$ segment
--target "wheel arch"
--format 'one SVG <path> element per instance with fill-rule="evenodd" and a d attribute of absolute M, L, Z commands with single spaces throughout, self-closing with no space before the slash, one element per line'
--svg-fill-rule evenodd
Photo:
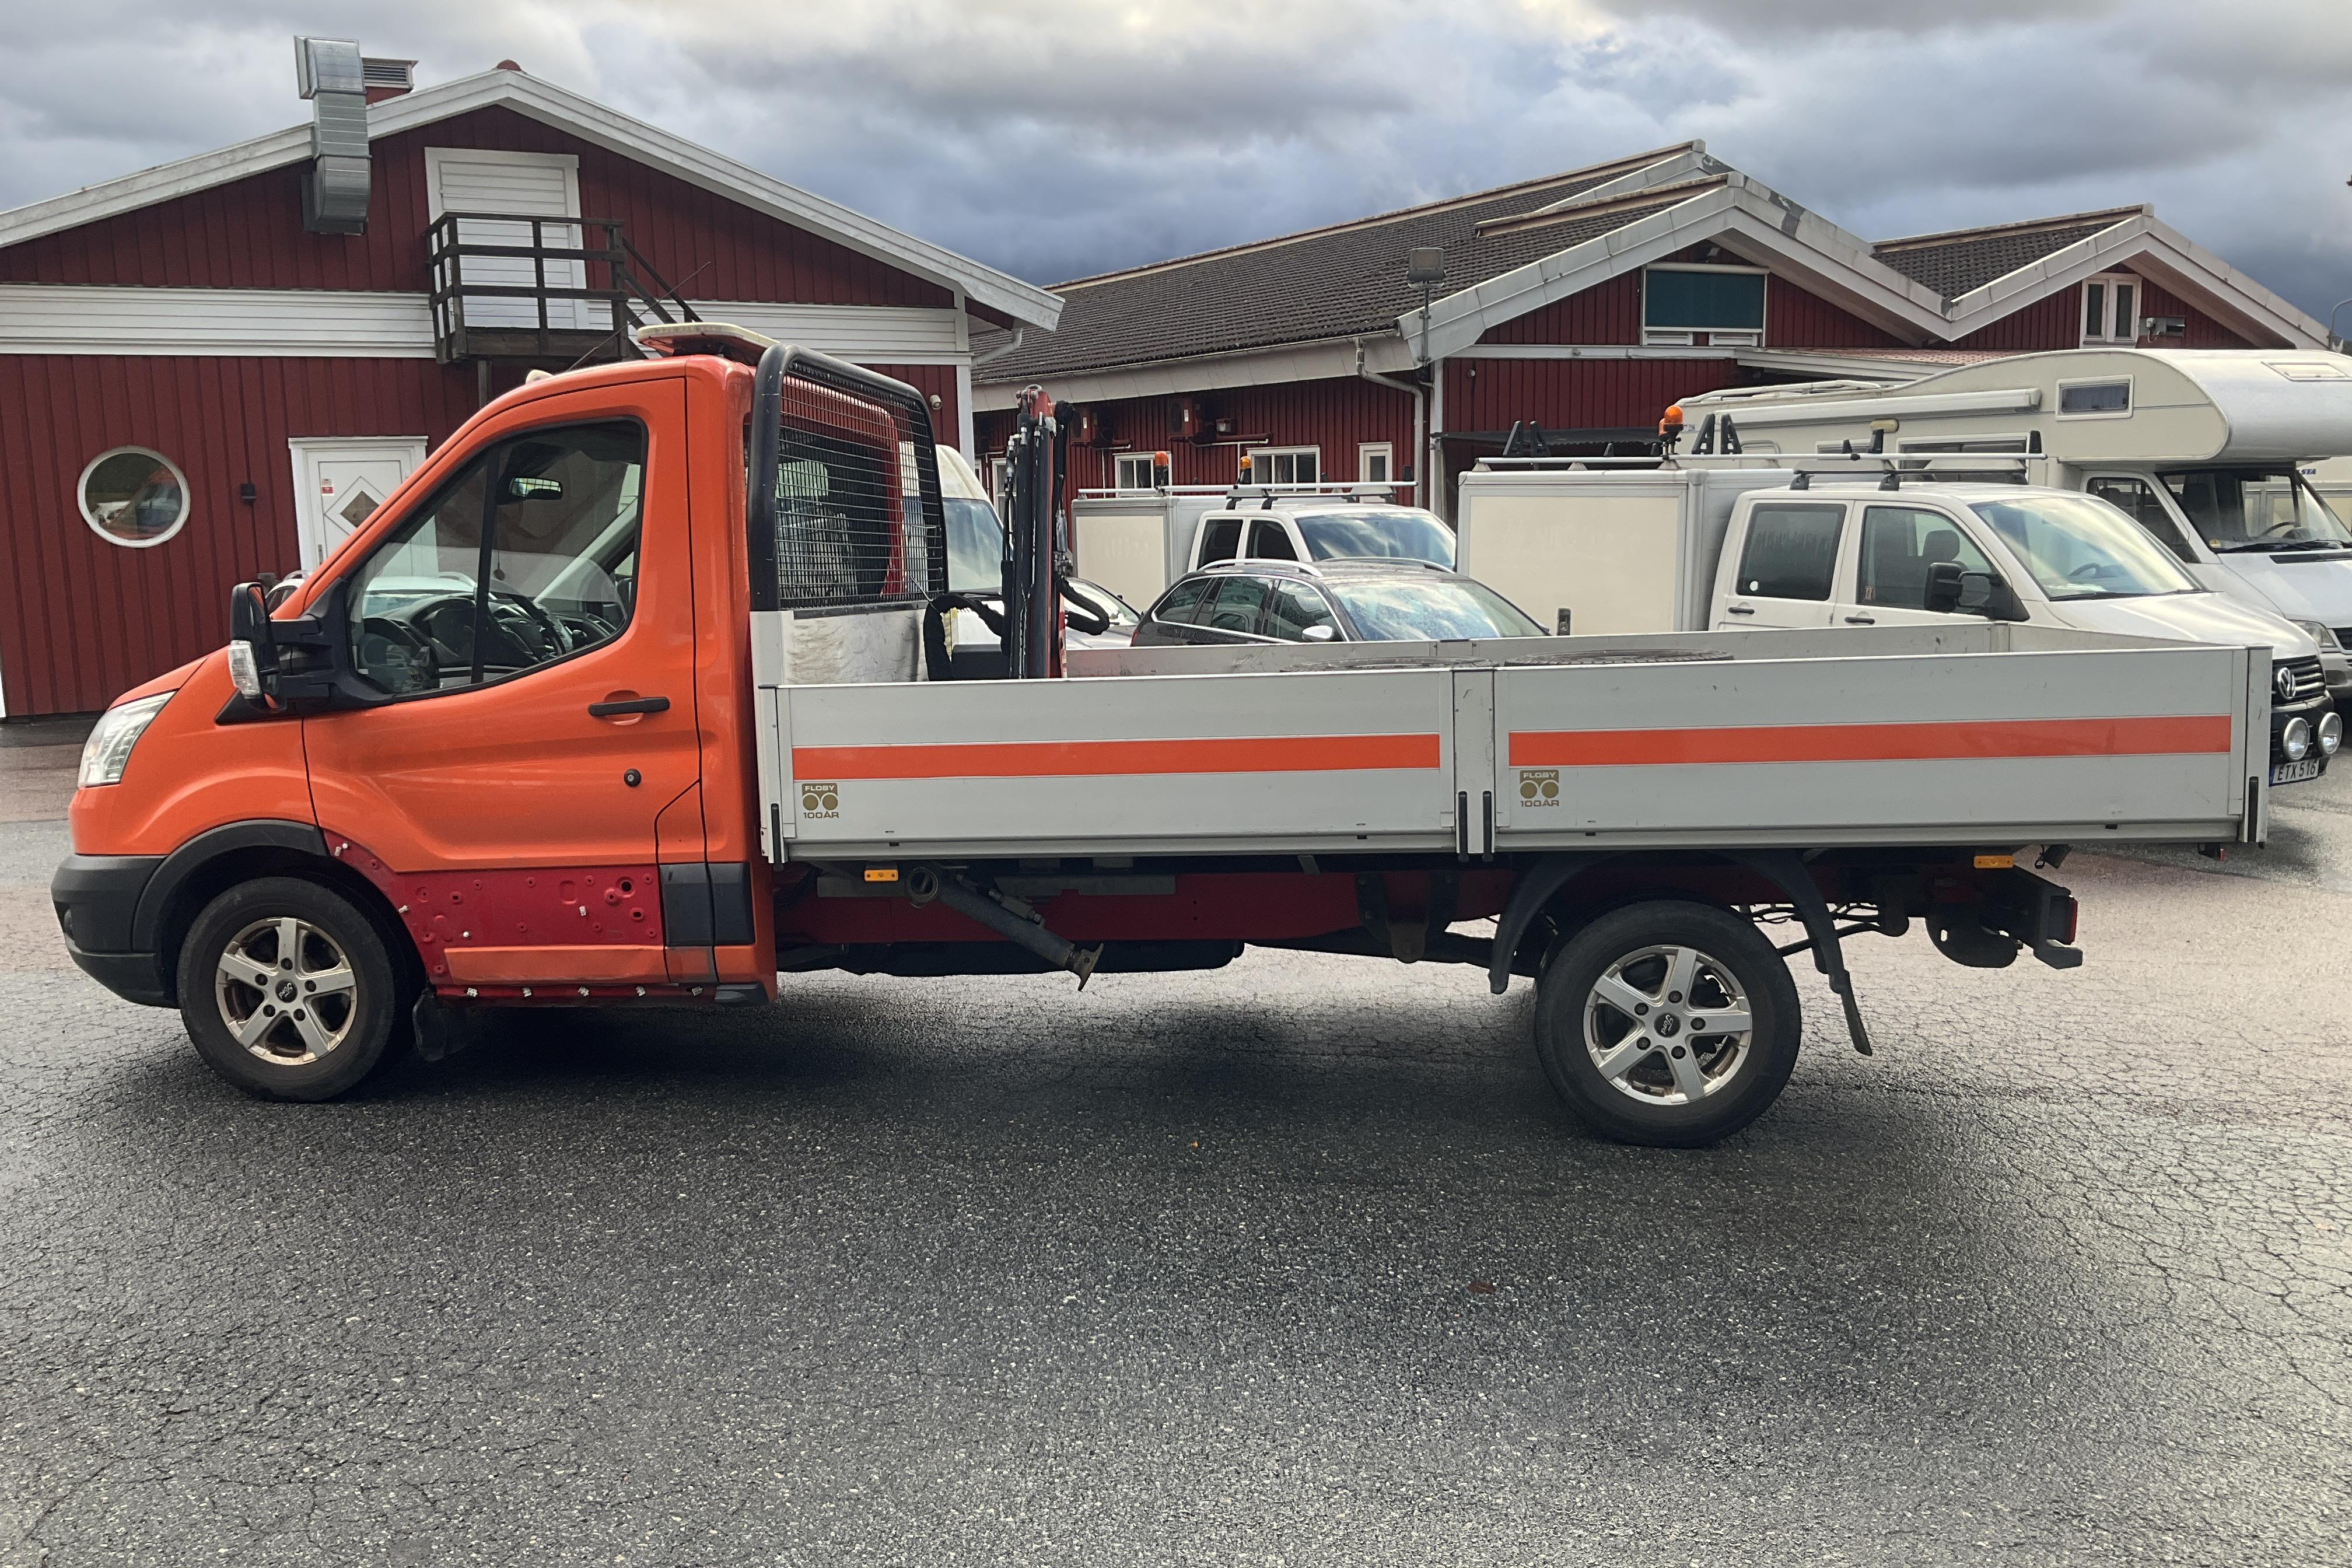
<path fill-rule="evenodd" d="M 1786 849 L 1706 851 L 1711 858 L 1742 868 L 1772 883 L 1790 899 L 1805 928 L 1815 963 L 1841 1001 L 1852 1041 L 1860 1055 L 1873 1052 L 1843 957 L 1842 943 L 1823 898 L 1800 852 Z M 1545 855 L 1519 879 L 1498 922 L 1490 962 L 1490 990 L 1502 994 L 1517 967 L 1518 951 L 1531 933 L 1538 917 L 1555 906 L 1576 880 L 1607 864 L 1643 858 L 1639 852 L 1616 850 L 1567 851 Z M 1676 898 L 1692 902 L 1712 903 L 1685 889 L 1667 887 L 1647 896 Z M 1639 900 L 1636 897 L 1613 899 L 1604 908 L 1622 907 Z"/>
<path fill-rule="evenodd" d="M 180 948 L 202 910 L 223 892 L 241 883 L 270 876 L 295 876 L 324 885 L 346 896 L 375 922 L 396 963 L 421 966 L 412 941 L 380 889 L 328 853 L 323 834 L 315 825 L 278 819 L 257 819 L 224 825 L 196 836 L 163 860 L 142 892 L 133 918 L 133 942 L 141 950 L 154 952 L 165 995 L 176 1005 Z"/>

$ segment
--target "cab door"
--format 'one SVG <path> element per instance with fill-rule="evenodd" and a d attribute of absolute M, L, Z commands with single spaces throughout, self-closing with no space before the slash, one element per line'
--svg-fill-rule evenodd
<path fill-rule="evenodd" d="M 361 868 L 391 881 L 438 984 L 666 980 L 659 860 L 702 853 L 684 380 L 671 378 L 534 399 L 472 444 L 470 454 L 351 555 L 327 592 L 344 595 L 355 673 L 375 700 L 303 720 L 314 801 L 331 848 L 346 840 L 369 858 Z"/>
<path fill-rule="evenodd" d="M 1963 605 L 1981 605 L 1996 567 L 1959 520 L 1934 507 L 1905 503 L 1865 503 L 1856 508 L 1856 543 L 1841 563 L 1834 614 L 1836 625 L 1937 625 L 1983 617 L 1980 610 L 1929 611 L 1925 605 L 1930 566 L 1946 561 L 1958 565 L 1964 574 Z"/>
<path fill-rule="evenodd" d="M 1756 502 L 1748 513 L 1738 539 L 1726 542 L 1727 557 L 1737 549 L 1735 574 L 1719 590 L 1715 629 L 1766 627 L 1814 628 L 1830 626 L 1832 595 L 1848 506 L 1841 500 Z"/>

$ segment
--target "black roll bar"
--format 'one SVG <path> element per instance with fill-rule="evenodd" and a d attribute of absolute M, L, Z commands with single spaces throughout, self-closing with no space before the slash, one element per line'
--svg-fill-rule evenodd
<path fill-rule="evenodd" d="M 776 484 L 781 459 L 782 385 L 788 376 L 878 404 L 902 414 L 914 451 L 927 574 L 937 580 L 922 584 L 918 596 L 928 599 L 944 592 L 946 584 L 946 531 L 935 440 L 927 398 L 910 384 L 843 360 L 797 345 L 772 344 L 762 352 L 754 374 L 747 521 L 752 608 L 758 611 L 778 609 Z"/>

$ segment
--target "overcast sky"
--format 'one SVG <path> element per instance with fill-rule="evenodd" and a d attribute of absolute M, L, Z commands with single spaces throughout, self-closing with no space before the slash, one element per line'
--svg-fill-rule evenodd
<path fill-rule="evenodd" d="M 355 37 L 369 54 L 417 57 L 421 84 L 470 73 L 504 58 L 937 242 L 1042 284 L 1540 174 L 1688 138 L 1851 230 L 1873 238 L 2147 201 L 2173 226 L 2322 318 L 2352 283 L 2352 5 L 2344 0 L 1950 0 L 1930 6 L 1803 0 L 1290 0 L 1279 4 L 800 0 L 656 5 L 605 0 L 422 0 L 402 5 L 224 5 L 215 0 L 0 0 L 10 68 L 0 79 L 1 208 L 306 119 L 293 94 L 291 34 Z"/>

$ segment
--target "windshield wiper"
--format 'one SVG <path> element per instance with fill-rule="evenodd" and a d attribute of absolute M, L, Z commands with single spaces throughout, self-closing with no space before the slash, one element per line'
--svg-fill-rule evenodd
<path fill-rule="evenodd" d="M 2352 548 L 2352 541 L 2306 540 L 2281 540 L 2277 541 L 2253 541 L 2237 544 L 2214 546 L 2217 553 L 2229 553 L 2252 552 L 2275 552 Z"/>

